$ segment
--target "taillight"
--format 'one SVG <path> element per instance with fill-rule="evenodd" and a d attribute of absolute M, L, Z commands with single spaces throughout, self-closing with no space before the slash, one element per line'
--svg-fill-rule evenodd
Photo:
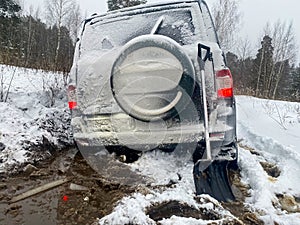
<path fill-rule="evenodd" d="M 233 97 L 233 82 L 231 73 L 229 69 L 224 69 L 216 72 L 217 87 L 218 97 L 221 98 L 226 98 Z"/>
<path fill-rule="evenodd" d="M 77 106 L 76 95 L 76 86 L 74 85 L 69 85 L 68 88 L 68 101 L 69 109 L 72 110 Z"/>

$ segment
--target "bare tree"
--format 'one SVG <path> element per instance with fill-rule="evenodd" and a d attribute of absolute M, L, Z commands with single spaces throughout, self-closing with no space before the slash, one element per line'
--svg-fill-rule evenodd
<path fill-rule="evenodd" d="M 82 21 L 82 15 L 81 10 L 79 5 L 76 5 L 72 11 L 71 10 L 70 16 L 67 22 L 68 30 L 70 31 L 70 35 L 74 43 L 76 41 L 77 35 L 78 30 Z"/>
<path fill-rule="evenodd" d="M 54 63 L 55 61 L 55 66 L 57 66 L 58 56 L 60 48 L 61 43 L 62 27 L 62 26 L 66 26 L 71 17 L 73 9 L 76 4 L 74 0 L 47 0 L 45 1 L 46 9 L 46 19 L 50 25 L 58 27 L 57 28 L 57 42 L 56 47 L 55 58 Z"/>
<path fill-rule="evenodd" d="M 293 24 L 291 21 L 289 24 L 278 21 L 278 22 L 274 24 L 274 31 L 273 35 L 274 43 L 274 61 L 279 63 L 279 67 L 275 74 L 275 79 L 276 81 L 272 96 L 273 100 L 275 97 L 278 89 L 278 85 L 281 79 L 284 68 L 285 61 L 286 62 L 292 63 L 294 62 L 296 57 L 297 51 L 295 36 L 293 28 Z"/>
<path fill-rule="evenodd" d="M 257 88 L 256 91 L 258 91 L 258 87 L 261 87 L 264 93 L 263 94 L 264 97 L 275 98 L 279 88 L 279 85 L 282 79 L 282 77 L 288 75 L 286 70 L 291 64 L 295 62 L 296 55 L 297 51 L 296 42 L 292 22 L 288 23 L 279 21 L 273 24 L 267 23 L 264 28 L 264 37 L 270 37 L 270 40 L 272 40 L 272 62 L 270 63 L 270 67 L 266 70 L 265 62 L 266 62 L 264 51 L 261 52 L 261 59 L 259 64 Z"/>
<path fill-rule="evenodd" d="M 273 24 L 272 36 L 274 45 L 274 61 L 279 62 L 279 61 L 290 60 L 293 64 L 295 59 L 297 50 L 296 45 L 295 35 L 294 32 L 293 24 L 292 22 L 286 23 L 288 22 L 281 22 L 280 20 Z"/>
<path fill-rule="evenodd" d="M 237 0 L 218 0 L 213 6 L 212 8 L 212 12 L 214 19 L 216 30 L 217 31 L 220 43 L 224 51 L 232 51 L 233 46 L 235 46 L 237 38 L 237 31 L 241 24 L 241 20 L 242 16 L 241 12 L 239 10 L 239 1 Z"/>
<path fill-rule="evenodd" d="M 240 41 L 238 41 L 237 47 L 236 51 L 237 49 L 237 54 L 239 58 L 240 59 L 244 61 L 247 58 L 251 58 L 249 57 L 253 56 L 253 50 L 251 42 L 249 38 L 247 37 L 243 39 L 240 39 Z"/>
<path fill-rule="evenodd" d="M 272 87 L 272 92 L 269 97 L 274 99 L 278 90 L 279 84 L 283 75 L 284 68 L 286 63 L 293 64 L 295 61 L 297 53 L 297 48 L 295 36 L 294 31 L 293 24 L 292 22 L 286 23 L 288 22 L 282 22 L 279 20 L 272 25 L 267 24 L 264 31 L 272 37 L 273 41 L 274 51 L 273 58 L 274 62 L 272 70 L 269 76 L 268 85 L 266 88 L 270 91 Z M 273 82 L 273 89 L 272 86 L 272 80 Z"/>

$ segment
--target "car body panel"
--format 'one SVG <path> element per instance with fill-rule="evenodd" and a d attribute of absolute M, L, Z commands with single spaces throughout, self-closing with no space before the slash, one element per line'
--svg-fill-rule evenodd
<path fill-rule="evenodd" d="M 81 146 L 116 146 L 125 145 L 141 151 L 146 151 L 162 145 L 199 142 L 204 139 L 204 124 L 201 109 L 199 112 L 200 99 L 190 96 L 194 99 L 180 114 L 181 118 L 175 117 L 150 121 L 142 121 L 127 114 L 117 102 L 111 87 L 111 77 L 114 63 L 124 50 L 124 45 L 133 39 L 143 35 L 149 35 L 159 19 L 163 16 L 162 30 L 159 34 L 168 36 L 179 43 L 183 52 L 190 58 L 196 74 L 200 75 L 200 68 L 197 62 L 199 43 L 209 46 L 213 57 L 213 62 L 209 61 L 205 63 L 206 92 L 208 97 L 210 130 L 212 142 L 219 143 L 216 152 L 220 151 L 220 147 L 229 144 L 235 139 L 235 106 L 234 99 L 218 99 L 216 91 L 215 71 L 225 69 L 226 67 L 222 52 L 219 46 L 209 12 L 203 13 L 208 8 L 203 1 L 177 1 L 169 3 L 153 4 L 145 6 L 138 6 L 92 17 L 86 20 L 83 25 L 81 34 L 77 43 L 73 66 L 70 75 L 70 84 L 76 86 L 77 107 L 72 112 L 72 123 L 75 141 Z M 201 91 L 200 82 L 195 78 L 198 85 L 194 91 L 195 96 Z M 186 15 L 192 16 L 191 20 Z"/>

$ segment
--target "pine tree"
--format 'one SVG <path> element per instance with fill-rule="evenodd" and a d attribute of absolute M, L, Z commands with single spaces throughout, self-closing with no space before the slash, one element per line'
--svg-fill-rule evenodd
<path fill-rule="evenodd" d="M 227 52 L 226 55 L 227 66 L 230 68 L 233 78 L 233 79 L 235 83 L 235 87 L 239 86 L 240 87 L 241 80 L 240 76 L 239 67 L 239 61 L 238 56 L 231 52 Z"/>
<path fill-rule="evenodd" d="M 273 98 L 273 99 L 292 100 L 293 90 L 293 78 L 290 65 L 289 64 L 289 60 L 284 60 L 286 61 L 276 63 L 275 66 L 275 68 L 276 74 L 278 70 L 281 74 L 280 73 L 280 78 L 278 82 L 277 90 L 276 91 L 275 96 L 269 96 Z M 273 92 L 274 94 L 274 89 L 276 85 L 276 82 L 274 82 Z"/>
<path fill-rule="evenodd" d="M 0 0 L 0 56 L 0 62 L 5 63 L 9 63 L 10 65 L 12 61 L 15 61 L 16 57 L 19 53 L 17 48 L 20 43 L 19 36 L 17 35 L 16 34 L 19 22 L 20 22 L 20 18 L 18 17 L 18 13 L 21 9 L 21 7 L 13 1 L 11 0 Z"/>
<path fill-rule="evenodd" d="M 258 50 L 258 52 L 254 61 L 254 74 L 252 74 L 256 77 L 256 81 L 255 94 L 257 96 L 268 97 L 269 95 L 273 79 L 273 68 L 274 64 L 273 59 L 273 53 L 274 49 L 272 45 L 272 38 L 267 35 L 265 35 L 262 42 L 261 43 L 262 47 Z"/>
<path fill-rule="evenodd" d="M 292 81 L 290 84 L 291 88 L 291 91 L 290 96 L 292 97 L 291 101 L 292 100 L 299 102 L 300 100 L 300 65 L 297 67 L 292 69 L 291 73 Z"/>
<path fill-rule="evenodd" d="M 253 95 L 253 91 L 255 88 L 255 84 L 254 86 L 255 81 L 253 75 L 252 69 L 254 60 L 253 59 L 249 57 L 242 59 L 233 53 L 227 51 L 226 56 L 227 65 L 230 69 L 233 77 L 235 93 L 239 94 L 248 95 Z"/>
<path fill-rule="evenodd" d="M 0 0 L 0 17 L 11 17 L 16 16 L 16 15 L 21 9 L 21 8 L 15 1 L 11 0 Z"/>
<path fill-rule="evenodd" d="M 107 1 L 108 7 L 108 11 L 110 11 L 120 9 L 127 7 L 135 6 L 137 5 L 144 4 L 148 1 L 146 0 L 109 0 Z"/>

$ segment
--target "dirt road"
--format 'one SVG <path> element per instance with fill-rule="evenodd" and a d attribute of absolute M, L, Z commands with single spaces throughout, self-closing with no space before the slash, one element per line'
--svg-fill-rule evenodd
<path fill-rule="evenodd" d="M 71 149 L 58 154 L 50 160 L 34 165 L 26 166 L 26 169 L 18 174 L 8 176 L 6 175 L 1 175 L 0 190 L 0 224 L 7 225 L 53 225 L 96 224 L 98 219 L 106 215 L 111 213 L 118 200 L 120 200 L 125 196 L 137 191 L 134 187 L 127 186 L 116 183 L 107 182 L 89 166 L 79 152 L 75 149 Z M 175 215 L 187 217 L 201 218 L 207 220 L 214 220 L 216 215 L 212 213 L 202 212 L 175 201 L 153 206 L 147 210 L 147 215 L 155 221 Z M 235 191 L 238 201 L 231 203 L 223 204 L 223 207 L 227 209 L 240 220 L 227 224 L 264 224 L 257 217 L 243 206 L 243 200 L 247 192 L 247 188 L 240 183 L 239 172 L 232 172 L 231 177 L 235 187 Z M 35 190 L 45 184 L 62 179 L 67 179 L 67 182 L 56 187 L 18 201 L 12 203 L 13 199 L 30 190 Z"/>

